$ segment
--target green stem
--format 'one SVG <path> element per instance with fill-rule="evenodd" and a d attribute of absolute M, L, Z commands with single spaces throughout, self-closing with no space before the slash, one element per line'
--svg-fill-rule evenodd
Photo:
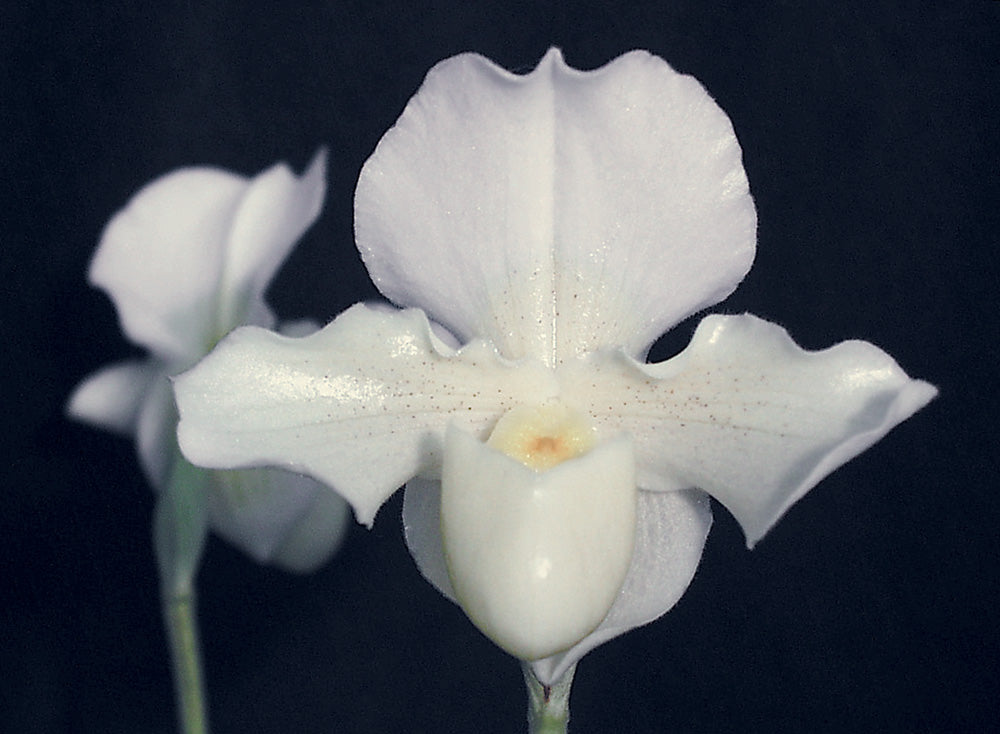
<path fill-rule="evenodd" d="M 569 696 L 576 665 L 569 668 L 563 676 L 551 686 L 543 685 L 534 674 L 529 664 L 524 663 L 522 667 L 528 694 L 528 714 L 529 734 L 566 734 L 569 717 Z"/>
<path fill-rule="evenodd" d="M 209 730 L 206 712 L 199 637 L 195 608 L 194 593 L 163 596 L 163 612 L 169 640 L 174 678 L 176 704 L 181 734 L 208 734 Z"/>

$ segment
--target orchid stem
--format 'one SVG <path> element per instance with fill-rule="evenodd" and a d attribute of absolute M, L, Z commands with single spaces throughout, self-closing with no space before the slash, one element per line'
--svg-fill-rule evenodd
<path fill-rule="evenodd" d="M 524 663 L 522 667 L 528 694 L 528 714 L 529 734 L 566 734 L 569 717 L 569 696 L 576 665 L 569 668 L 563 676 L 551 686 L 543 685 L 535 675 L 529 664 Z"/>
<path fill-rule="evenodd" d="M 178 721 L 178 731 L 182 734 L 208 734 L 209 730 L 206 713 L 201 656 L 197 621 L 195 613 L 195 599 L 193 592 L 184 594 L 163 594 L 163 609 L 170 645 Z"/>

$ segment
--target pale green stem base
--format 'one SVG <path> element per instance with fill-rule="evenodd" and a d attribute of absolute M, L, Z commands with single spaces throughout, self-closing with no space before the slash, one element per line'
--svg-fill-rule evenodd
<path fill-rule="evenodd" d="M 575 668 L 575 664 L 566 672 L 561 679 L 551 686 L 544 686 L 536 677 L 528 664 L 521 664 L 528 693 L 528 714 L 529 734 L 566 734 L 569 717 L 569 697 Z"/>
<path fill-rule="evenodd" d="M 206 712 L 200 646 L 194 596 L 192 593 L 172 596 L 164 595 L 163 602 L 164 619 L 168 634 L 174 678 L 176 704 L 179 724 L 178 729 L 181 734 L 208 734 L 209 730 Z"/>

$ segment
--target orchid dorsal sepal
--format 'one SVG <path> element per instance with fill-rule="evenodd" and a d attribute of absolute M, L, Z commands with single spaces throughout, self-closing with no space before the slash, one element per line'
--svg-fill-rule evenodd
<path fill-rule="evenodd" d="M 538 660 L 573 646 L 597 627 L 613 604 L 628 572 L 635 540 L 637 497 L 633 445 L 626 435 L 614 438 L 541 472 L 452 426 L 446 434 L 442 478 L 441 525 L 447 570 L 458 601 L 478 628 L 505 650 L 523 660 Z"/>

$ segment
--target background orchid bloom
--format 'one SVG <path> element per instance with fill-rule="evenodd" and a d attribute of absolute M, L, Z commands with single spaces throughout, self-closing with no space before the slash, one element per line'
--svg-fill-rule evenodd
<path fill-rule="evenodd" d="M 816 354 L 800 350 L 781 328 L 748 315 L 707 317 L 684 352 L 661 364 L 643 364 L 649 346 L 667 328 L 728 296 L 747 272 L 755 251 L 755 214 L 732 125 L 698 83 L 645 52 L 631 52 L 593 72 L 574 71 L 553 49 L 528 76 L 511 75 L 478 55 L 465 54 L 438 64 L 362 170 L 355 206 L 358 246 L 376 286 L 403 311 L 356 305 L 315 335 L 293 340 L 259 329 L 239 329 L 177 383 L 181 449 L 196 464 L 215 467 L 274 465 L 304 471 L 338 488 L 366 524 L 397 487 L 406 482 L 404 517 L 407 543 L 423 574 L 504 649 L 527 661 L 542 684 L 555 684 L 593 646 L 662 615 L 680 598 L 695 572 L 711 522 L 710 494 L 737 516 L 751 545 L 796 501 L 829 472 L 863 450 L 934 397 L 934 387 L 908 378 L 889 356 L 865 342 L 848 342 Z"/>
<path fill-rule="evenodd" d="M 262 296 L 290 250 L 320 212 L 325 190 L 325 152 L 320 151 L 300 179 L 281 163 L 251 179 L 207 167 L 176 170 L 146 185 L 108 223 L 91 264 L 88 280 L 111 296 L 127 338 L 148 351 L 148 356 L 103 368 L 83 381 L 72 395 L 67 408 L 71 417 L 136 438 L 141 467 L 160 496 L 157 507 L 157 543 L 162 561 L 176 567 L 174 584 L 190 584 L 208 526 L 257 560 L 297 571 L 311 570 L 326 560 L 338 545 L 346 527 L 346 503 L 333 492 L 309 478 L 274 469 L 211 472 L 188 466 L 175 447 L 177 416 L 169 377 L 197 363 L 229 330 L 246 323 L 273 328 L 277 321 Z M 185 482 L 184 508 L 166 500 L 163 493 L 173 480 Z M 309 333 L 315 326 L 297 322 L 284 327 L 294 333 Z"/>

